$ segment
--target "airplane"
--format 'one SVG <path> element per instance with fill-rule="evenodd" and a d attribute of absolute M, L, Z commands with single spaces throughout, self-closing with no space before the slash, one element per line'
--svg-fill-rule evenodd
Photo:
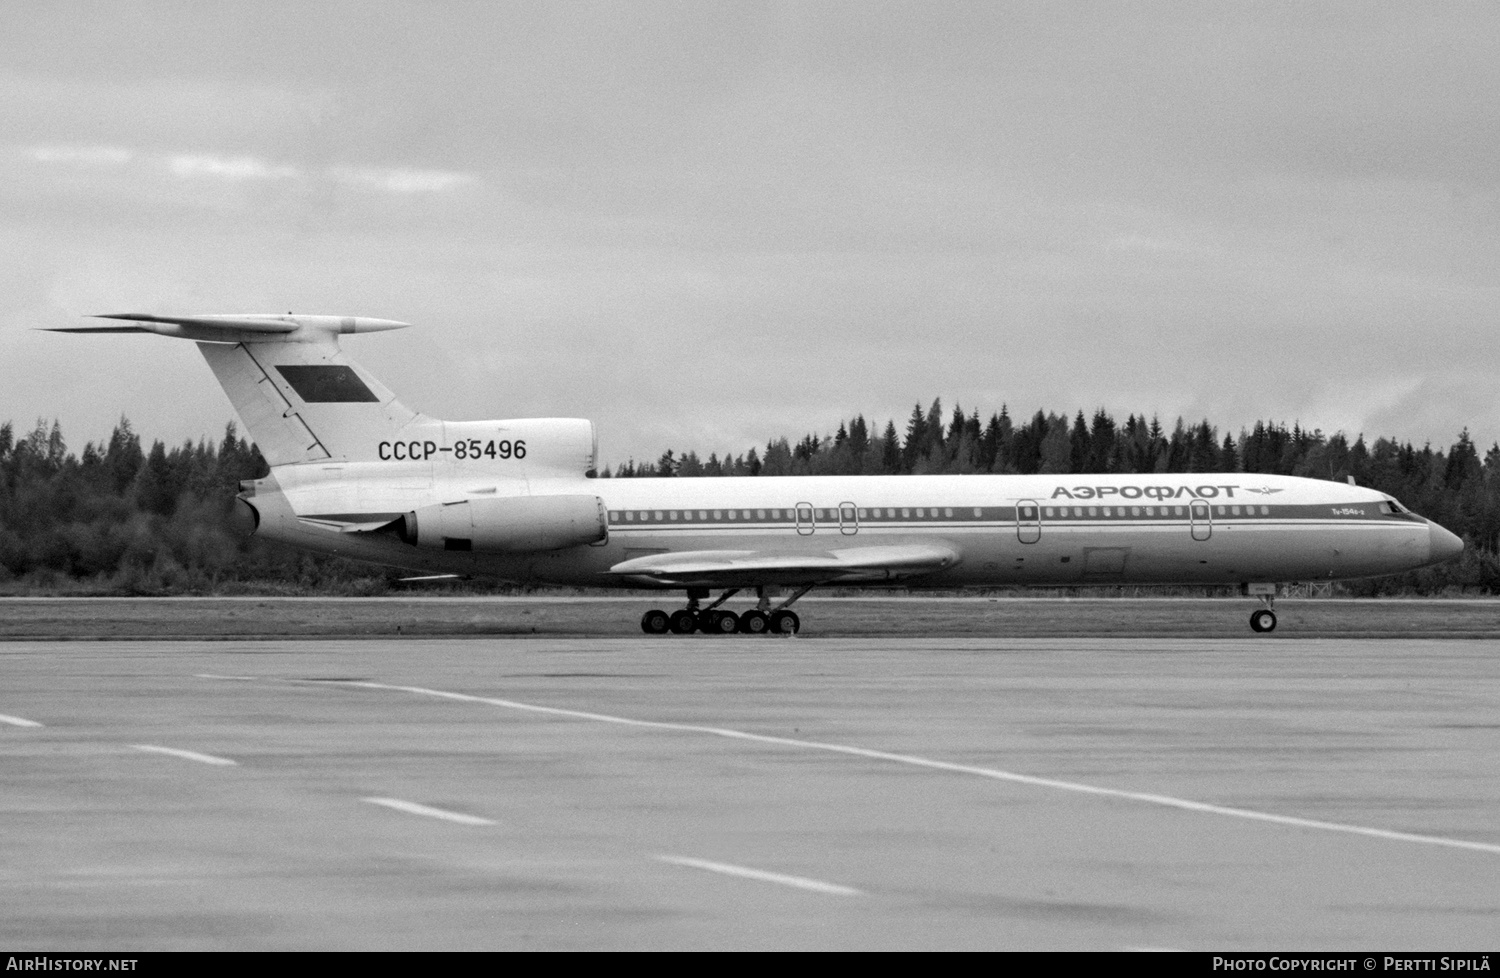
<path fill-rule="evenodd" d="M 444 576 L 484 577 L 519 583 L 686 592 L 685 607 L 646 610 L 640 625 L 647 634 L 794 634 L 802 627 L 793 603 L 817 586 L 938 588 L 1119 585 L 1232 585 L 1261 602 L 1249 620 L 1257 634 L 1275 630 L 1278 586 L 1394 574 L 1451 559 L 1464 549 L 1461 539 L 1379 491 L 1337 482 L 1252 473 L 767 477 L 596 479 L 597 442 L 593 422 L 573 417 L 447 422 L 414 412 L 339 347 L 339 336 L 406 328 L 406 322 L 358 317 L 259 314 L 180 317 L 122 313 L 97 316 L 122 324 L 54 329 L 74 333 L 147 333 L 195 341 L 270 468 L 267 477 L 241 484 L 235 517 L 245 531 L 305 550 Z M 755 591 L 755 606 L 735 614 L 724 602 L 745 589 Z"/>

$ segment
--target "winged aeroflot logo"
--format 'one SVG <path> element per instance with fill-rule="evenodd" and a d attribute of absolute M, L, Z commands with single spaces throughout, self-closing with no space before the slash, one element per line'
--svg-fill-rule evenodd
<path fill-rule="evenodd" d="M 1272 488 L 1264 487 L 1245 487 L 1245 491 L 1266 495 L 1277 493 L 1284 491 L 1282 488 Z"/>

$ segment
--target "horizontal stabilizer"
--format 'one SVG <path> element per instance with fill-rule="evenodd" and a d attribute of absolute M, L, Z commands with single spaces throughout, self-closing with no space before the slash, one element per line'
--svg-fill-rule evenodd
<path fill-rule="evenodd" d="M 102 326 L 97 327 L 48 328 L 44 331 L 70 333 L 150 333 L 154 331 L 138 326 Z"/>
<path fill-rule="evenodd" d="M 891 580 L 941 570 L 956 564 L 960 555 L 951 547 L 937 544 L 912 544 L 889 546 L 857 546 L 817 552 L 792 552 L 717 550 L 656 554 L 625 561 L 610 568 L 611 575 L 637 578 L 659 584 L 725 586 L 761 584 L 796 584 Z"/>
<path fill-rule="evenodd" d="M 50 328 L 46 331 L 73 333 L 108 333 L 141 332 L 205 342 L 321 341 L 333 335 L 382 331 L 403 328 L 411 324 L 392 320 L 358 317 L 257 314 L 191 316 L 165 316 L 137 313 L 98 314 L 95 318 L 126 321 L 137 325 L 114 326 Z"/>
<path fill-rule="evenodd" d="M 145 323 L 200 327 L 210 329 L 233 329 L 253 332 L 284 333 L 295 331 L 300 325 L 290 317 L 267 315 L 220 315 L 189 317 L 171 317 L 131 313 L 100 314 L 91 318 L 111 319 Z"/>

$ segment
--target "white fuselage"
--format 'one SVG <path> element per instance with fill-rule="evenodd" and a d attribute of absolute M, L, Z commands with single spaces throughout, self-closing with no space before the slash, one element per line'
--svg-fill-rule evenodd
<path fill-rule="evenodd" d="M 645 556 L 699 551 L 805 555 L 856 547 L 938 544 L 957 555 L 948 565 L 916 574 L 889 573 L 850 583 L 928 587 L 1031 585 L 1230 584 L 1347 579 L 1401 572 L 1448 558 L 1462 549 L 1458 539 L 1374 490 L 1326 481 L 1242 473 L 1167 475 L 1009 475 L 596 479 L 534 471 L 520 478 L 505 478 L 490 465 L 485 471 L 417 464 L 364 462 L 279 465 L 248 500 L 258 512 L 260 534 L 304 549 L 427 572 L 482 576 L 511 581 L 597 587 L 667 587 L 661 581 L 611 572 L 614 566 Z M 598 543 L 524 554 L 422 549 L 390 534 L 352 532 L 427 506 L 488 496 L 597 495 L 608 514 L 607 536 Z"/>

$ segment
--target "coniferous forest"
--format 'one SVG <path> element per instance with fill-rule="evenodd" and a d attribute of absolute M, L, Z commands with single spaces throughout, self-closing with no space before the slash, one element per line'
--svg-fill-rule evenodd
<path fill-rule="evenodd" d="M 1222 433 L 1207 421 L 1162 425 L 1158 419 L 1130 414 L 1122 424 L 1104 410 L 1069 417 L 1040 411 L 1018 424 L 1004 407 L 987 419 L 934 401 L 928 409 L 916 405 L 901 431 L 893 420 L 873 427 L 862 415 L 838 424 L 835 434 L 805 434 L 795 443 L 784 437 L 731 456 L 667 449 L 655 462 L 627 462 L 601 478 L 1014 473 L 1026 474 L 1235 472 L 1279 474 L 1354 482 L 1383 491 L 1463 537 L 1469 545 L 1459 561 L 1398 577 L 1335 585 L 1341 594 L 1495 594 L 1500 585 L 1500 444 L 1480 452 L 1466 430 L 1446 450 L 1380 438 L 1373 441 L 1264 421 L 1237 433 Z M 29 434 L 18 434 L 12 422 L 0 426 L 0 593 L 190 594 L 195 593 L 384 593 L 400 572 L 294 552 L 235 532 L 230 517 L 239 482 L 265 475 L 266 463 L 231 421 L 217 445 L 206 440 L 169 448 L 158 440 L 148 449 L 123 417 L 106 442 L 70 452 L 58 423 L 39 421 Z"/>

